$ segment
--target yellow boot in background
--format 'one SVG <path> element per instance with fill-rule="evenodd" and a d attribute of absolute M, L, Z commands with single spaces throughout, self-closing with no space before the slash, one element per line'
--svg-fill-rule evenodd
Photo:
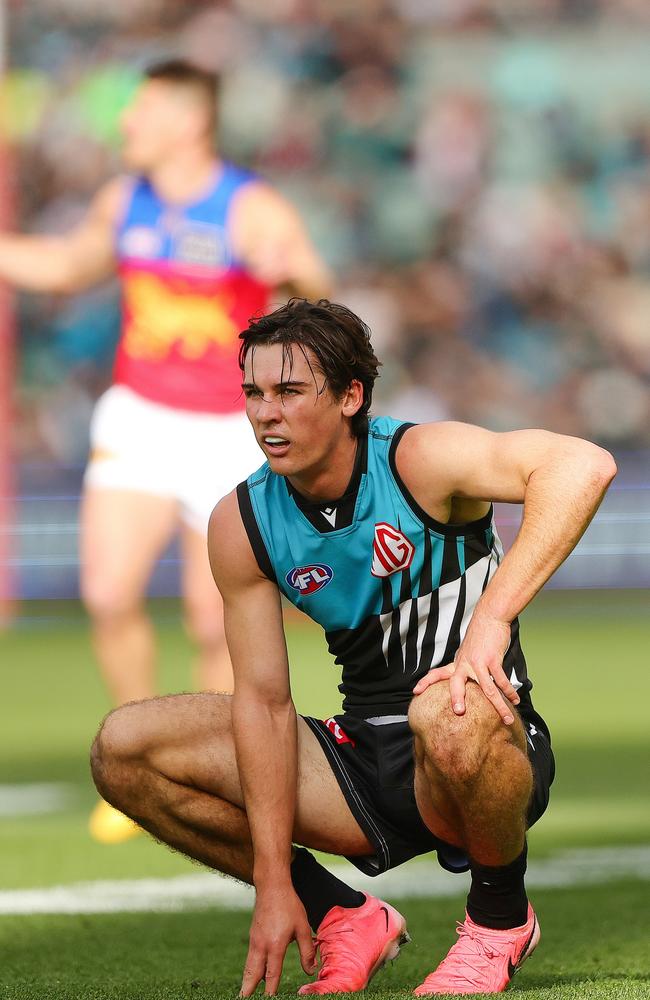
<path fill-rule="evenodd" d="M 129 818 L 120 812 L 104 800 L 100 800 L 92 811 L 89 821 L 89 830 L 92 837 L 98 842 L 104 844 L 116 844 L 124 842 L 142 833 L 141 828 Z"/>

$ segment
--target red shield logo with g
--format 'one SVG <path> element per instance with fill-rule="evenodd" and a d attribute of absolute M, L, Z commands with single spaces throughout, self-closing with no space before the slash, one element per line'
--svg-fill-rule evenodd
<path fill-rule="evenodd" d="M 373 545 L 373 556 L 371 574 L 377 577 L 386 577 L 396 572 L 404 570 L 410 566 L 416 548 L 403 532 L 384 522 L 376 523 Z"/>

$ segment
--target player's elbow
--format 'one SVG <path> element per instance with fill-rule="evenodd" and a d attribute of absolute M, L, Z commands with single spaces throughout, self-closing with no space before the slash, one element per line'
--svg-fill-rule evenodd
<path fill-rule="evenodd" d="M 525 482 L 535 481 L 538 477 L 543 478 L 545 474 L 562 477 L 571 482 L 576 488 L 601 495 L 605 492 L 617 474 L 617 466 L 613 455 L 605 449 L 583 438 L 560 435 L 549 432 L 538 432 L 538 442 L 542 447 L 542 451 L 538 455 L 538 460 L 529 475 L 525 477 Z"/>
<path fill-rule="evenodd" d="M 606 491 L 617 474 L 617 466 L 613 455 L 607 450 L 596 445 L 585 442 L 588 446 L 585 450 L 583 461 L 585 470 L 596 487 L 602 492 Z"/>
<path fill-rule="evenodd" d="M 244 738 L 251 732 L 272 731 L 279 738 L 296 724 L 296 711 L 288 685 L 275 687 L 254 681 L 244 676 L 238 677 L 235 669 L 235 688 L 231 704 L 233 730 L 236 740 Z"/>
<path fill-rule="evenodd" d="M 21 283 L 25 289 L 39 293 L 55 295 L 72 295 L 82 289 L 73 271 L 68 267 L 64 261 L 53 261 L 50 265 L 42 268 L 29 279 Z"/>
<path fill-rule="evenodd" d="M 36 290 L 51 294 L 73 294 L 81 290 L 83 283 L 83 270 L 84 262 L 77 260 L 76 255 L 72 252 L 67 236 L 45 238 L 37 245 L 34 259 L 35 265 L 33 275 L 34 286 Z"/>
<path fill-rule="evenodd" d="M 597 506 L 601 501 L 617 472 L 617 467 L 613 456 L 606 450 L 590 442 L 579 439 L 573 439 L 565 456 L 565 469 L 576 489 L 588 504 Z"/>
<path fill-rule="evenodd" d="M 57 295 L 73 295 L 84 290 L 84 286 L 79 283 L 72 274 L 65 273 L 55 277 L 49 289 L 50 292 Z"/>
<path fill-rule="evenodd" d="M 334 286 L 333 275 L 323 261 L 312 252 L 308 251 L 303 254 L 296 255 L 291 272 L 288 276 L 286 284 L 291 293 L 314 301 L 331 298 Z"/>
<path fill-rule="evenodd" d="M 49 291 L 55 294 L 68 295 L 74 295 L 86 290 L 93 283 L 81 268 L 77 267 L 62 254 L 62 259 L 53 266 L 50 276 L 50 286 Z"/>
<path fill-rule="evenodd" d="M 320 299 L 330 299 L 334 290 L 334 283 L 333 274 L 324 264 L 318 265 L 313 276 L 310 289 L 310 295 L 311 299 L 317 301 Z"/>
<path fill-rule="evenodd" d="M 608 487 L 616 476 L 618 471 L 617 465 L 613 455 L 605 449 L 599 449 L 601 454 L 602 474 L 607 486 Z"/>

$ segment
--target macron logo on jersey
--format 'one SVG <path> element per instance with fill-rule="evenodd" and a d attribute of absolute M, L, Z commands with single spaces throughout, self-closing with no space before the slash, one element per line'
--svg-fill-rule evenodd
<path fill-rule="evenodd" d="M 415 546 L 402 531 L 384 522 L 380 522 L 375 525 L 371 574 L 376 577 L 386 577 L 396 572 L 407 569 L 411 564 L 415 550 Z"/>
<path fill-rule="evenodd" d="M 335 528 L 336 527 L 337 507 L 328 507 L 321 510 L 321 513 L 326 520 Z"/>
<path fill-rule="evenodd" d="M 288 585 L 299 592 L 301 596 L 308 596 L 322 589 L 332 580 L 334 573 L 330 566 L 323 564 L 313 564 L 301 567 L 295 567 L 286 574 L 285 579 Z"/>

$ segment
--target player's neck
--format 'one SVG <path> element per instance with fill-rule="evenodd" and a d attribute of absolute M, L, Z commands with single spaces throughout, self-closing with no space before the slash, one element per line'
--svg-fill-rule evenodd
<path fill-rule="evenodd" d="M 307 500 L 311 502 L 318 502 L 326 500 L 334 500 L 344 495 L 350 483 L 354 470 L 358 444 L 358 439 L 354 437 L 346 437 L 339 442 L 334 456 L 330 454 L 318 465 L 297 475 L 289 477 L 292 486 Z"/>
<path fill-rule="evenodd" d="M 159 196 L 165 201 L 178 204 L 191 203 L 207 192 L 213 179 L 221 166 L 221 161 L 207 149 L 192 149 L 180 149 L 174 156 L 170 157 L 149 172 L 149 179 Z"/>

